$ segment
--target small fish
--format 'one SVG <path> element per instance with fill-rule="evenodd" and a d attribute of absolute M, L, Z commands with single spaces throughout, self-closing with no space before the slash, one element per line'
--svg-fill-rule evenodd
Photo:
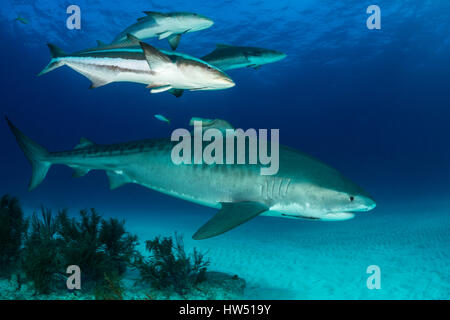
<path fill-rule="evenodd" d="M 169 124 L 170 124 L 170 120 L 165 117 L 165 116 L 158 114 L 157 115 L 156 113 L 155 118 L 161 121 L 166 122 Z"/>
<path fill-rule="evenodd" d="M 20 16 L 18 16 L 15 20 L 20 22 L 24 24 L 28 24 L 29 22 L 27 19 Z"/>
<path fill-rule="evenodd" d="M 156 37 L 160 40 L 163 39 L 167 39 L 173 51 L 178 47 L 182 35 L 188 33 L 198 31 L 209 28 L 213 25 L 213 21 L 206 17 L 195 13 L 181 12 L 177 12 L 165 13 L 149 11 L 144 11 L 146 16 L 138 19 L 136 23 L 127 28 L 114 39 L 113 44 L 116 44 L 127 40 L 127 35 L 130 34 L 140 39 L 144 39 Z"/>

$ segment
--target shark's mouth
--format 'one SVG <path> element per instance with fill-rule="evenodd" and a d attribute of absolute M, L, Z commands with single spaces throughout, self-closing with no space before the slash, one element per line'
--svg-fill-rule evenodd
<path fill-rule="evenodd" d="M 319 219 L 326 221 L 336 221 L 347 220 L 351 219 L 356 215 L 352 212 L 334 212 L 332 213 L 328 213 L 326 214 L 322 217 Z"/>

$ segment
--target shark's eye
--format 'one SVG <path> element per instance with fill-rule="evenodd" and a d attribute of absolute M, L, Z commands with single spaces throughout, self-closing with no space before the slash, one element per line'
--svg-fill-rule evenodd
<path fill-rule="evenodd" d="M 352 203 L 354 201 L 354 197 L 352 196 L 349 197 L 349 198 Z"/>

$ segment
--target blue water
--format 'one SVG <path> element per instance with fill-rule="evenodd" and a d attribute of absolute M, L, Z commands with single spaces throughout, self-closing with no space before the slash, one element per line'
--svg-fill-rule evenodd
<path fill-rule="evenodd" d="M 2 2 L 0 30 L 2 49 L 0 53 L 2 113 L 7 115 L 23 131 L 50 150 L 63 150 L 75 147 L 81 135 L 99 143 L 122 142 L 169 135 L 173 129 L 187 126 L 192 116 L 225 119 L 238 128 L 280 128 L 280 142 L 319 158 L 336 168 L 372 194 L 378 205 L 375 210 L 347 222 L 321 222 L 258 218 L 218 238 L 199 242 L 188 240 L 187 245 L 208 249 L 215 269 L 238 273 L 248 280 L 247 298 L 326 299 L 448 299 L 450 295 L 450 206 L 450 142 L 450 1 L 378 1 L 382 15 L 381 30 L 368 30 L 366 9 L 372 1 L 188 1 L 81 1 L 77 1 L 82 13 L 81 30 L 68 30 L 65 25 L 67 1 L 7 1 Z M 228 71 L 237 85 L 227 90 L 207 92 L 188 92 L 179 100 L 167 93 L 150 94 L 142 84 L 114 83 L 89 91 L 90 81 L 65 66 L 41 77 L 35 77 L 50 60 L 46 42 L 54 43 L 68 52 L 95 46 L 95 40 L 111 41 L 115 35 L 141 15 L 142 10 L 199 12 L 213 19 L 216 23 L 209 29 L 184 35 L 177 50 L 197 56 L 209 53 L 217 43 L 263 47 L 286 52 L 287 59 L 259 68 Z M 92 172 L 80 179 L 71 179 L 72 169 L 54 165 L 42 184 L 33 192 L 27 192 L 31 169 L 4 121 L 0 126 L 0 194 L 9 193 L 17 196 L 30 212 L 42 204 L 54 208 L 72 208 L 97 207 L 103 214 L 126 218 L 131 228 L 143 238 L 159 233 L 170 234 L 177 229 L 189 236 L 215 211 L 134 185 L 127 185 L 110 192 L 104 172 Z M 382 289 L 368 290 L 365 283 L 368 265 L 379 265 L 382 273 Z M 162 114 L 171 119 L 171 126 L 155 119 L 153 114 Z M 152 39 L 148 42 L 167 49 L 167 42 Z M 28 25 L 13 20 L 19 15 L 28 18 Z"/>

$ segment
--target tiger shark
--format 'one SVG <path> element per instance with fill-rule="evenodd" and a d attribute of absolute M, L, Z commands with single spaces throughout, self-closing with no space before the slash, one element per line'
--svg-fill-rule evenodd
<path fill-rule="evenodd" d="M 231 78 L 218 68 L 206 62 L 186 54 L 159 50 L 129 34 L 127 40 L 118 44 L 104 45 L 70 54 L 67 54 L 53 44 L 48 44 L 51 55 L 51 61 L 38 75 L 47 73 L 59 67 L 66 65 L 91 80 L 91 88 L 96 88 L 112 82 L 131 82 L 147 84 L 153 94 L 173 89 L 181 89 L 194 91 L 203 90 L 218 90 L 230 88 L 235 85 Z"/>
<path fill-rule="evenodd" d="M 112 43 L 118 43 L 127 39 L 127 34 L 131 34 L 140 39 L 144 39 L 158 37 L 159 40 L 167 38 L 172 50 L 176 50 L 180 41 L 181 35 L 188 33 L 202 30 L 211 27 L 214 22 L 205 16 L 194 13 L 184 12 L 163 13 L 150 11 L 143 11 L 147 16 L 139 18 L 137 22 L 127 28 L 116 36 Z"/>
<path fill-rule="evenodd" d="M 351 219 L 355 213 L 371 210 L 376 206 L 375 201 L 360 187 L 329 166 L 299 151 L 279 145 L 279 171 L 273 175 L 260 175 L 260 164 L 175 164 L 172 160 L 171 153 L 176 142 L 169 138 L 151 139 L 125 143 L 101 145 L 81 137 L 80 143 L 72 150 L 57 152 L 50 152 L 25 135 L 6 118 L 8 124 L 19 145 L 32 167 L 32 176 L 29 186 L 29 190 L 36 188 L 44 179 L 51 165 L 56 164 L 66 165 L 74 169 L 74 176 L 80 177 L 92 170 L 104 170 L 108 176 L 111 190 L 131 182 L 172 196 L 217 209 L 217 213 L 194 233 L 193 239 L 199 240 L 216 236 L 228 231 L 260 215 L 293 218 L 333 221 Z M 205 128 L 214 128 L 218 130 L 232 127 L 229 123 L 223 120 L 205 122 Z"/>

